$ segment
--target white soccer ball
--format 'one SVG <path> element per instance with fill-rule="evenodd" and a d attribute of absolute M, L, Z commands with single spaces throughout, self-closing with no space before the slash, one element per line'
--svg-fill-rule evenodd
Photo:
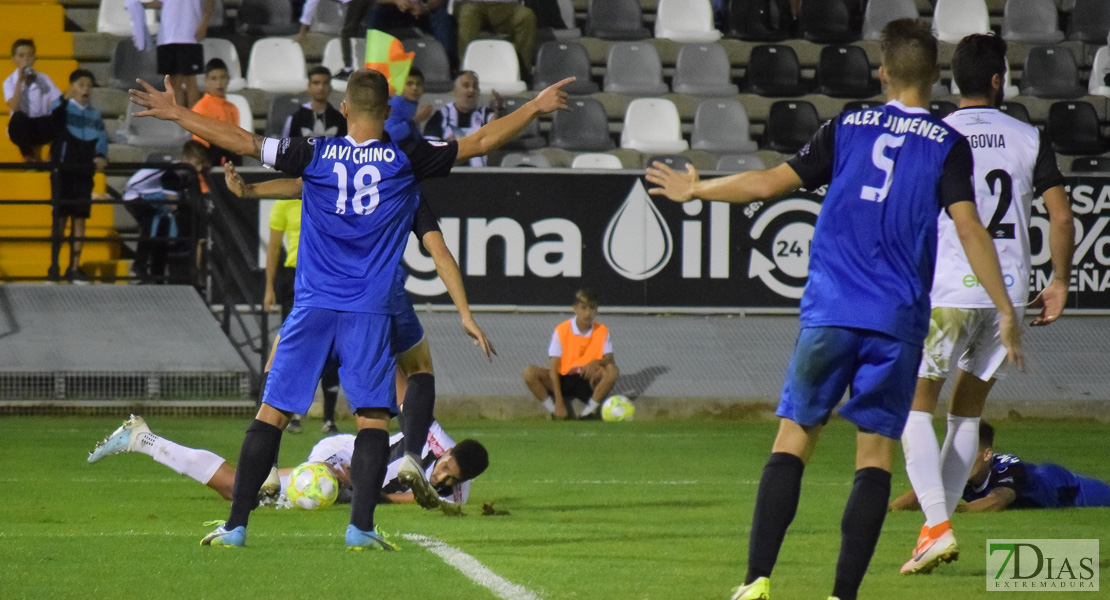
<path fill-rule="evenodd" d="M 322 462 L 309 462 L 296 466 L 290 474 L 286 495 L 292 506 L 306 510 L 315 510 L 327 507 L 334 503 L 338 495 L 339 487 L 337 479 L 329 466 Z"/>
<path fill-rule="evenodd" d="M 611 422 L 632 420 L 635 410 L 634 404 L 626 397 L 619 395 L 613 395 L 606 400 L 602 406 L 602 417 L 604 421 Z"/>

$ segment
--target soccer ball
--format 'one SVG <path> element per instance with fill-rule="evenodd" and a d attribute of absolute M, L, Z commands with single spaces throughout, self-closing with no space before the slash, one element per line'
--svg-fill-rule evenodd
<path fill-rule="evenodd" d="M 602 417 L 604 421 L 611 422 L 625 421 L 632 419 L 635 411 L 634 405 L 627 397 L 619 395 L 613 395 L 606 400 L 602 406 Z"/>
<path fill-rule="evenodd" d="M 310 462 L 301 464 L 294 468 L 289 477 L 289 483 L 286 493 L 288 499 L 293 506 L 307 510 L 315 510 L 325 508 L 334 503 L 338 495 L 339 487 L 337 479 L 329 467 L 324 462 Z"/>

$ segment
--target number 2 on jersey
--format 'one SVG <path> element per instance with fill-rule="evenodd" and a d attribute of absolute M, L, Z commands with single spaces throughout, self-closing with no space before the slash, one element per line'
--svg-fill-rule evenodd
<path fill-rule="evenodd" d="M 995 193 L 996 182 L 998 185 L 998 202 L 995 211 L 986 229 L 993 239 L 1015 239 L 1015 223 L 1003 223 L 1002 220 L 1006 215 L 1012 203 L 1012 191 L 1013 187 L 1012 178 L 1006 170 L 996 169 L 989 172 L 986 176 L 986 182 L 991 193 Z"/>
<path fill-rule="evenodd" d="M 381 181 L 381 173 L 375 165 L 366 165 L 357 170 L 353 179 L 356 192 L 351 200 L 356 214 L 363 215 L 371 214 L 376 208 L 380 200 L 377 184 Z M 348 175 L 346 165 L 338 162 L 333 165 L 333 172 L 338 176 L 338 194 L 336 206 L 336 214 L 345 214 L 348 196 Z M 369 202 L 364 201 L 369 198 Z"/>
<path fill-rule="evenodd" d="M 862 186 L 860 199 L 876 202 L 884 202 L 891 188 L 894 168 L 895 164 L 893 159 L 885 155 L 885 149 L 890 148 L 898 148 L 902 146 L 905 140 L 905 136 L 896 136 L 884 133 L 877 138 L 874 144 L 871 156 L 874 166 L 885 173 L 885 177 L 882 187 L 878 188 L 869 186 Z"/>

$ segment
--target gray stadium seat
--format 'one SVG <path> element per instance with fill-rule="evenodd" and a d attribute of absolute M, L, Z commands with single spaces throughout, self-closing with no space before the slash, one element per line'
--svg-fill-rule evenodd
<path fill-rule="evenodd" d="M 125 90 L 136 87 L 135 79 L 140 78 L 149 83 L 157 84 L 163 80 L 162 76 L 158 74 L 156 60 L 156 50 L 152 47 L 142 51 L 137 50 L 131 39 L 122 39 L 117 43 L 109 64 L 109 87 Z"/>
<path fill-rule="evenodd" d="M 610 48 L 604 80 L 604 91 L 637 96 L 652 96 L 667 93 L 668 89 L 663 80 L 660 58 L 656 49 L 647 42 L 617 42 Z"/>
<path fill-rule="evenodd" d="M 1057 8 L 1054 0 L 1008 0 L 1005 5 L 1001 33 L 1001 37 L 1010 42 L 1021 42 L 1043 44 L 1055 44 L 1063 41 L 1065 36 L 1059 27 Z"/>
<path fill-rule="evenodd" d="M 570 76 L 575 76 L 576 80 L 564 88 L 569 94 L 586 95 L 599 91 L 598 85 L 591 80 L 590 63 L 589 56 L 586 50 L 581 44 L 571 41 L 554 41 L 545 43 L 539 49 L 533 70 L 533 90 L 541 90 Z"/>
<path fill-rule="evenodd" d="M 585 32 L 587 36 L 610 40 L 640 40 L 651 37 L 651 32 L 642 25 L 643 18 L 640 0 L 589 0 Z"/>
<path fill-rule="evenodd" d="M 416 53 L 412 66 L 421 70 L 425 80 L 424 86 L 427 93 L 439 93 L 450 92 L 454 86 L 449 60 L 446 51 L 438 41 L 429 37 L 402 39 L 402 45 L 405 51 Z M 362 43 L 354 48 L 355 56 L 363 56 L 365 52 L 365 39 L 355 40 Z"/>
<path fill-rule="evenodd" d="M 344 23 L 345 18 L 348 5 L 339 2 L 329 1 L 319 2 L 309 31 L 335 36 L 339 35 Z"/>
<path fill-rule="evenodd" d="M 150 117 L 134 117 L 133 113 L 145 110 L 134 103 L 128 103 L 127 114 L 123 125 L 117 134 L 121 141 L 130 145 L 147 148 L 163 148 L 173 151 L 179 151 L 184 142 L 191 139 L 191 135 L 174 122 L 157 119 Z M 129 44 L 131 40 L 124 40 Z"/>
<path fill-rule="evenodd" d="M 764 134 L 764 141 L 763 146 L 768 149 L 783 153 L 795 153 L 806 144 L 821 125 L 816 108 L 810 102 L 789 100 L 776 102 L 771 106 Z"/>
<path fill-rule="evenodd" d="M 613 149 L 615 145 L 609 134 L 607 113 L 601 102 L 593 98 L 583 97 L 568 100 L 568 110 L 554 112 L 550 133 L 550 146 L 576 152 L 603 152 Z"/>
<path fill-rule="evenodd" d="M 689 158 L 680 154 L 673 154 L 669 155 L 658 155 L 647 158 L 644 162 L 645 168 L 652 166 L 653 163 L 662 163 L 677 171 L 686 171 L 688 166 L 692 163 Z"/>
<path fill-rule="evenodd" d="M 503 148 L 507 150 L 526 151 L 534 150 L 546 146 L 546 142 L 542 135 L 540 128 L 540 123 L 538 119 L 533 119 L 514 139 L 509 141 Z M 525 104 L 530 99 L 521 97 L 508 97 L 503 99 L 505 107 L 505 115 L 513 112 Z"/>
<path fill-rule="evenodd" d="M 729 7 L 729 37 L 756 42 L 778 42 L 788 38 L 792 18 L 787 0 L 731 0 Z"/>
<path fill-rule="evenodd" d="M 883 105 L 883 101 L 862 100 L 864 101 L 853 101 L 845 103 L 842 110 L 845 111 L 850 111 L 861 110 Z"/>
<path fill-rule="evenodd" d="M 173 163 L 178 162 L 178 157 L 180 153 L 174 153 L 159 151 L 147 153 L 144 159 L 144 162 L 149 163 Z"/>
<path fill-rule="evenodd" d="M 867 97 L 875 95 L 881 91 L 879 82 L 872 77 L 870 63 L 865 50 L 858 46 L 848 45 L 846 46 L 826 46 L 821 50 L 817 72 L 817 87 L 815 92 L 834 97 Z"/>
<path fill-rule="evenodd" d="M 1087 173 L 1094 172 L 1102 172 L 1100 173 L 1110 172 L 1110 157 L 1100 156 L 1094 156 L 1090 157 L 1081 157 L 1074 160 L 1071 165 L 1071 171 Z"/>
<path fill-rule="evenodd" d="M 1040 46 L 1030 49 L 1025 61 L 1020 88 L 1022 95 L 1030 95 L 1043 98 L 1055 98 L 1059 99 L 1076 98 L 1084 95 L 1086 91 L 1079 83 L 1078 67 L 1075 58 L 1066 47 Z"/>
<path fill-rule="evenodd" d="M 1022 104 L 1014 102 L 1004 102 L 999 106 L 999 110 L 1012 117 L 1026 123 L 1031 123 L 1030 116 L 1027 108 Z"/>
<path fill-rule="evenodd" d="M 305 103 L 309 101 L 309 97 L 305 94 L 282 94 L 274 97 L 269 107 L 265 135 L 269 137 L 281 137 L 287 119 Z"/>
<path fill-rule="evenodd" d="M 1063 154 L 1100 154 L 1106 150 L 1106 139 L 1102 136 L 1097 113 L 1094 107 L 1086 102 L 1072 102 L 1056 102 L 1050 108 L 1045 127 L 1045 133 L 1049 140 L 1054 151 Z"/>
<path fill-rule="evenodd" d="M 736 99 L 714 99 L 704 101 L 699 104 L 695 115 L 691 140 L 691 149 L 720 153 L 747 153 L 757 151 L 758 145 L 750 139 L 749 120 L 744 106 Z"/>
<path fill-rule="evenodd" d="M 1110 28 L 1110 3 L 1105 0 L 1076 0 L 1075 7 L 1072 12 L 1067 33 L 1067 40 L 1080 41 L 1087 44 L 1103 45 L 1106 41 Z"/>
<path fill-rule="evenodd" d="M 862 31 L 862 39 L 871 41 L 880 39 L 881 33 L 886 24 L 892 21 L 905 18 L 918 19 L 919 15 L 915 0 L 875 0 L 867 3 L 865 10 Z"/>
<path fill-rule="evenodd" d="M 292 16 L 291 2 L 266 0 L 242 0 L 238 9 L 237 26 L 240 32 L 270 36 L 277 35 L 290 35 L 296 33 L 299 29 L 299 25 Z"/>
<path fill-rule="evenodd" d="M 932 101 L 930 104 L 930 112 L 936 117 L 942 119 L 948 116 L 958 108 L 955 103 L 944 101 Z"/>
<path fill-rule="evenodd" d="M 765 163 L 758 156 L 741 154 L 735 155 L 725 155 L 720 157 L 715 170 L 735 173 L 765 169 Z"/>
<path fill-rule="evenodd" d="M 551 168 L 552 166 L 548 158 L 542 154 L 513 152 L 505 155 L 502 159 L 500 165 L 502 167 L 508 167 L 515 168 L 520 167 L 543 168 Z"/>
<path fill-rule="evenodd" d="M 852 42 L 858 40 L 861 33 L 853 27 L 848 7 L 845 0 L 802 1 L 798 18 L 800 32 L 806 40 L 822 44 L 831 43 L 840 44 Z"/>
<path fill-rule="evenodd" d="M 673 92 L 694 95 L 729 96 L 738 93 L 738 87 L 731 80 L 729 59 L 723 47 L 715 42 L 707 44 L 686 44 L 681 46 L 677 55 L 673 85 Z"/>
<path fill-rule="evenodd" d="M 801 68 L 796 52 L 788 45 L 761 45 L 752 49 L 742 86 L 743 91 L 771 97 L 795 96 L 804 94 L 809 86 L 801 80 Z"/>

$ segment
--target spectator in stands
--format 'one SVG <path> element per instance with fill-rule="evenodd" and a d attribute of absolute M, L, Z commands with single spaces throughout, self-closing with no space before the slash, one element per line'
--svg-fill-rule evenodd
<path fill-rule="evenodd" d="M 391 139 L 396 142 L 409 138 L 420 138 L 421 134 L 418 123 L 425 121 L 432 115 L 434 108 L 430 105 L 419 106 L 419 101 L 424 93 L 424 80 L 422 72 L 413 66 L 407 76 L 405 86 L 401 93 L 394 96 L 390 99 L 391 112 L 385 123 L 385 129 L 389 134 Z"/>
<path fill-rule="evenodd" d="M 62 95 L 60 91 L 46 74 L 37 72 L 33 68 L 36 58 L 36 49 L 32 39 L 17 39 L 12 46 L 12 59 L 16 69 L 3 83 L 4 97 L 11 115 L 8 127 L 8 136 L 19 149 L 24 161 L 29 162 L 39 161 L 40 156 L 39 148 L 51 142 L 54 137 L 51 108 Z"/>
<path fill-rule="evenodd" d="M 200 42 L 206 37 L 208 24 L 212 14 L 215 0 L 153 0 L 142 3 L 145 8 L 161 9 L 160 27 L 157 38 L 157 67 L 160 74 L 170 76 L 170 86 L 174 89 L 177 104 L 190 107 L 200 98 L 195 75 L 200 74 L 204 65 L 203 48 Z"/>
<path fill-rule="evenodd" d="M 408 27 L 416 28 L 428 33 L 442 45 L 447 53 L 452 71 L 458 68 L 457 40 L 455 23 L 447 10 L 448 0 L 378 0 L 370 10 L 367 22 L 368 28 L 383 31 Z"/>
<path fill-rule="evenodd" d="M 153 242 L 149 239 L 156 236 L 177 237 L 183 224 L 177 216 L 188 212 L 184 204 L 169 204 L 178 200 L 184 200 L 185 195 L 199 185 L 201 191 L 206 191 L 205 178 L 211 166 L 208 150 L 201 142 L 190 140 L 183 145 L 181 162 L 193 168 L 199 181 L 195 181 L 179 168 L 154 169 L 150 168 L 137 171 L 127 182 L 123 195 L 124 207 L 138 223 L 140 236 L 138 242 L 131 272 L 138 282 L 165 282 L 168 249 L 171 245 L 167 242 Z"/>
<path fill-rule="evenodd" d="M 432 115 L 424 129 L 425 138 L 447 141 L 462 138 L 471 134 L 484 125 L 503 115 L 504 102 L 496 90 L 492 91 L 493 101 L 491 107 L 478 108 L 480 88 L 477 74 L 472 71 L 461 71 L 456 78 L 453 92 L 454 102 L 448 104 Z M 486 166 L 486 156 L 470 159 L 469 166 Z"/>
<path fill-rule="evenodd" d="M 232 124 L 238 127 L 240 123 L 240 114 L 238 108 L 232 103 L 226 99 L 226 89 L 230 80 L 228 67 L 224 61 L 218 58 L 213 58 L 206 63 L 205 70 L 206 94 L 192 107 L 193 111 L 220 121 Z M 217 146 L 209 146 L 208 142 L 195 135 L 192 138 L 207 147 L 213 164 L 222 164 L 227 161 L 238 166 L 243 162 L 241 156 Z"/>
<path fill-rule="evenodd" d="M 88 282 L 87 278 L 80 272 L 79 267 L 86 220 L 91 215 L 94 172 L 107 167 L 108 139 L 101 113 L 90 105 L 91 91 L 95 84 L 93 74 L 86 69 L 77 69 L 69 76 L 70 88 L 56 103 L 51 114 L 55 136 L 51 152 L 55 168 L 51 176 L 53 209 L 51 264 L 47 275 L 53 282 L 60 279 L 59 254 L 68 219 L 72 221 L 69 240 L 71 253 L 66 277 L 75 282 Z"/>
<path fill-rule="evenodd" d="M 491 29 L 496 33 L 509 36 L 517 51 L 521 66 L 522 77 L 530 77 L 535 51 L 535 42 L 537 23 L 535 13 L 517 0 L 455 0 L 454 9 L 458 24 L 459 56 L 465 56 L 467 44 L 479 38 L 483 29 Z"/>
<path fill-rule="evenodd" d="M 343 27 L 340 32 L 340 44 L 344 67 L 339 73 L 335 74 L 335 78 L 346 81 L 356 68 L 362 65 L 362 59 L 356 63 L 353 59 L 350 42 L 352 38 L 361 37 L 365 31 L 363 23 L 375 0 L 336 0 L 348 5 Z M 303 43 L 314 18 L 320 0 L 305 0 L 300 19 L 300 32 L 293 37 L 299 43 Z"/>
<path fill-rule="evenodd" d="M 331 81 L 332 77 L 330 69 L 318 65 L 307 72 L 309 81 L 307 90 L 310 100 L 287 118 L 283 127 L 283 137 L 344 137 L 347 133 L 347 123 L 342 114 L 329 103 L 329 98 L 332 91 Z"/>
<path fill-rule="evenodd" d="M 531 365 L 525 368 L 523 375 L 525 384 L 544 408 L 558 419 L 575 416 L 570 404 L 571 397 L 586 403 L 578 419 L 597 418 L 600 405 L 608 396 L 619 376 L 619 370 L 615 364 L 611 339 L 608 328 L 596 321 L 598 302 L 597 294 L 587 288 L 576 292 L 573 308 L 575 316 L 557 326 L 551 337 L 548 352 L 550 364 L 546 367 Z"/>

